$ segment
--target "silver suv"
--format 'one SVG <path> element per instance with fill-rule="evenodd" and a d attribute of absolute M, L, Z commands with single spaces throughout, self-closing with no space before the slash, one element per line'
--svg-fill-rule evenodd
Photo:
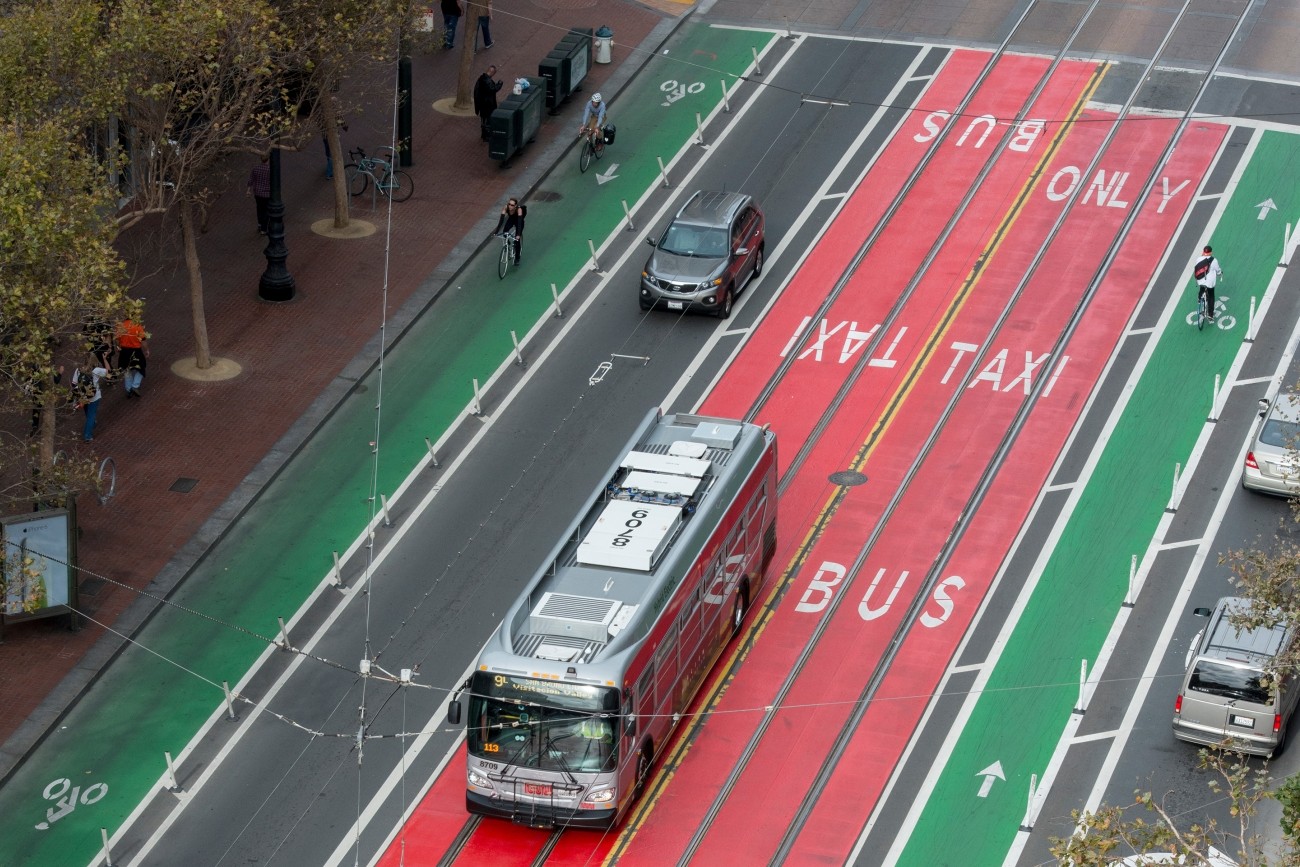
<path fill-rule="evenodd" d="M 1233 613 L 1250 611 L 1251 601 L 1241 597 L 1224 597 L 1212 610 L 1198 607 L 1194 613 L 1211 618 L 1208 624 L 1192 641 L 1186 660 L 1186 671 L 1174 706 L 1173 731 L 1178 739 L 1202 745 L 1216 745 L 1227 741 L 1237 751 L 1269 757 L 1281 751 L 1286 738 L 1287 725 L 1300 697 L 1300 686 L 1295 675 L 1279 672 L 1276 659 L 1295 641 L 1296 631 L 1283 624 L 1252 629 L 1240 629 L 1231 623 Z"/>
<path fill-rule="evenodd" d="M 647 243 L 654 247 L 642 273 L 640 291 L 640 307 L 646 311 L 657 305 L 673 311 L 701 310 L 725 319 L 730 316 L 734 301 L 750 280 L 761 276 L 764 260 L 764 216 L 757 202 L 750 196 L 740 193 L 698 191 L 682 207 L 659 239 L 647 238 Z"/>

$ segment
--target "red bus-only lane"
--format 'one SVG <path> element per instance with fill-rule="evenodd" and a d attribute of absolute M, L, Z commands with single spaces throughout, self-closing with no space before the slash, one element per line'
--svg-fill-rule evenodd
<path fill-rule="evenodd" d="M 447 764 L 377 863 L 377 867 L 399 867 L 404 864 L 437 864 L 465 825 L 469 817 L 464 806 L 467 760 L 463 746 Z"/>
<path fill-rule="evenodd" d="M 900 617 L 1032 380 L 1032 363 L 1017 364 L 1047 352 L 1084 289 L 1125 213 L 1118 181 L 1113 183 L 1070 221 L 1065 236 L 1078 244 L 1050 257 L 1034 281 L 1006 330 L 1019 345 L 993 348 L 993 358 L 979 360 L 981 374 L 959 406 L 950 426 L 867 563 L 859 588 L 839 611 L 807 671 L 787 700 L 790 711 L 780 713 L 695 856 L 705 862 L 735 854 L 736 840 L 744 840 L 746 857 L 770 857 Z M 1017 456 L 1013 483 L 1019 484 L 1020 512 L 988 521 L 979 534 L 995 565 L 945 588 L 948 598 L 961 600 L 954 618 L 953 604 L 928 606 L 926 627 L 955 641 L 973 612 L 1083 402 L 1059 390 L 1034 434 L 1044 446 Z M 1142 238 L 1122 269 L 1147 276 L 1126 286 L 1125 304 L 1115 305 L 1100 338 L 1075 342 L 1088 351 L 1091 367 L 1079 365 L 1085 395 L 1168 240 L 1216 143 L 1207 137 L 1182 198 L 1157 215 L 1158 200 L 1152 202 Z M 978 345 L 1039 244 L 1040 231 L 1021 232 L 1018 224 L 978 285 L 978 291 L 954 327 L 952 345 Z M 911 412 L 911 405 L 943 404 L 958 379 L 946 363 L 929 365 L 911 400 L 867 466 L 907 463 L 929 431 L 930 414 Z M 820 577 L 842 575 L 874 522 L 874 498 L 866 488 L 853 491 L 809 561 Z M 1124 156 L 1115 173 L 1143 179 L 1173 127 L 1167 121 L 1128 126 L 1111 152 Z M 665 802 L 684 789 L 698 795 L 691 771 L 722 778 L 730 768 L 714 759 L 716 719 L 705 726 Z M 892 707 L 882 714 L 880 738 L 870 739 L 869 751 L 892 767 L 920 710 L 901 715 Z M 1052 163 L 1057 172 L 1086 165 L 1105 131 L 1095 124 Z M 854 786 L 851 796 L 825 799 L 838 813 L 856 816 L 858 829 L 879 792 Z M 643 829 L 651 858 L 676 857 L 682 851 L 665 848 L 660 806 Z M 788 599 L 781 615 L 804 606 L 803 618 L 813 620 L 827 596 L 799 596 L 802 579 Z M 935 683 L 948 656 L 919 649 L 917 663 L 929 663 Z M 1051 207 L 1031 203 L 1021 221 L 1028 226 L 1050 219 Z M 820 850 L 824 858 L 843 858 L 853 843 L 852 835 Z M 729 692 L 721 710 L 732 709 L 732 700 L 747 691 Z M 748 662 L 736 678 L 737 686 L 752 676 Z M 639 838 L 631 853 L 633 862 L 644 852 Z M 671 824 L 695 827 L 679 813 Z M 868 489 L 885 480 L 872 474 Z M 906 694 L 916 694 L 914 673 Z M 847 592 L 847 580 L 832 592 Z M 1171 189 L 1185 179 L 1173 176 Z"/>
<path fill-rule="evenodd" d="M 465 810 L 466 759 L 463 747 L 443 770 L 377 863 L 377 867 L 399 867 L 403 865 L 434 865 L 442 861 L 471 817 Z M 483 818 L 459 851 L 454 862 L 458 865 L 528 865 L 535 861 L 550 838 L 549 832 L 514 825 L 502 820 Z M 599 864 L 614 844 L 616 832 L 601 834 L 584 830 L 565 834 L 554 847 L 548 861 L 559 864 Z"/>
<path fill-rule="evenodd" d="M 781 502 L 783 540 L 776 564 L 783 567 L 830 496 L 829 473 L 844 468 L 887 414 L 896 398 L 906 397 L 908 372 L 914 369 L 963 289 L 964 278 L 1017 205 L 1034 166 L 1048 154 L 1048 136 L 1039 136 L 1027 157 L 1018 151 L 1007 152 L 964 211 L 962 221 L 899 315 L 893 366 L 873 365 L 838 407 L 838 415 L 822 433 Z M 817 567 L 823 558 L 815 551 L 804 572 L 820 584 L 798 583 L 732 681 L 718 711 L 697 734 L 686 762 L 675 771 L 672 787 L 662 795 L 623 858 L 646 862 L 678 859 L 702 819 L 701 811 L 714 798 L 789 669 L 790 662 L 806 645 L 830 589 L 846 579 L 840 564 L 851 563 L 853 555 L 844 556 L 824 572 Z M 975 138 L 950 147 L 964 157 L 963 171 L 954 178 L 952 163 L 930 167 L 917 185 L 926 208 L 910 213 L 911 198 L 877 243 L 826 319 L 847 324 L 864 310 L 887 311 L 926 254 L 935 236 L 914 230 L 917 225 L 944 221 L 927 215 L 938 193 L 947 193 L 950 214 L 986 159 Z M 820 413 L 852 366 L 844 356 L 862 349 L 861 340 L 817 354 L 805 352 L 762 415 L 786 442 L 800 442 L 798 431 L 809 431 L 808 412 Z M 859 546 L 899 485 L 923 438 L 886 433 L 866 467 L 871 481 L 841 500 L 831 526 L 843 527 Z M 1091 78 L 1072 67 L 1061 83 L 1051 82 L 1037 107 L 1043 117 L 1068 117 Z M 819 304 L 821 293 L 805 293 L 804 306 L 764 321 L 753 343 L 779 354 L 800 319 Z M 914 429 L 934 424 L 944 400 L 925 397 L 900 404 L 915 417 Z M 1038 204 L 1042 217 L 1025 220 L 1023 231 L 1042 241 L 1061 204 L 1049 200 Z M 975 291 L 1001 309 L 1015 283 L 980 282 Z M 724 395 L 753 386 L 743 369 L 729 371 L 717 393 Z M 772 731 L 782 740 L 809 718 L 806 713 L 779 717 Z M 923 138 L 934 117 L 921 116 L 903 130 L 900 140 Z M 820 405 L 804 408 L 786 394 L 818 390 Z M 791 789 L 791 779 L 771 779 L 765 786 L 778 801 Z M 1020 94 L 1006 110 L 1015 113 L 1034 84 L 1020 80 Z M 750 828 L 737 836 L 733 827 L 723 836 L 750 844 L 756 833 Z M 720 820 L 733 811 L 730 805 L 749 787 L 742 778 L 742 788 L 730 794 Z M 765 827 L 780 824 L 760 810 L 747 817 L 763 816 Z M 765 333 L 771 328 L 787 332 L 777 341 Z M 988 84 L 1001 88 L 1007 84 L 994 74 Z M 1016 79 L 1023 79 L 1023 69 L 1015 61 Z M 718 412 L 711 399 L 704 411 Z M 790 509 L 790 499 L 805 502 Z"/>
<path fill-rule="evenodd" d="M 875 804 L 979 604 L 1012 543 L 1141 296 L 1227 132 L 1224 126 L 1202 123 L 1189 126 L 1158 182 L 1160 194 L 1149 198 L 1067 348 L 1070 358 L 1052 384 L 1052 397 L 1038 402 L 1008 458 L 1009 472 L 999 473 L 984 503 L 944 570 L 943 587 L 953 604 L 953 614 L 935 628 L 912 628 L 877 694 L 790 852 L 790 863 L 816 863 L 825 858 L 843 859 L 853 846 L 871 809 L 863 812 L 862 803 Z M 1060 275 L 1067 285 L 1091 277 L 1101 248 L 1077 244 L 1054 245 L 1039 274 Z M 1126 126 L 1109 153 L 1129 157 L 1163 147 L 1174 127 L 1174 121 L 1144 119 Z M 1072 214 L 1064 237 L 1087 241 L 1086 230 Z M 1107 162 L 1113 171 L 1132 171 L 1132 178 L 1145 177 L 1125 160 Z M 1054 281 L 1043 277 L 1043 294 L 1051 293 Z M 944 607 L 931 603 L 932 615 L 944 612 Z"/>
<path fill-rule="evenodd" d="M 1001 133 L 994 118 L 1016 116 L 1049 64 L 1042 58 L 1012 57 L 999 62 L 849 281 L 829 312 L 801 345 L 794 341 L 840 274 L 826 269 L 832 262 L 842 268 L 843 250 L 857 251 L 885 207 L 943 126 L 945 112 L 914 111 L 872 169 L 726 375 L 726 386 L 715 390 L 705 405 L 710 414 L 744 413 L 781 360 L 793 354 L 795 362 L 757 418 L 775 425 L 787 463 L 803 444 L 897 300 L 998 145 Z M 782 493 L 782 527 L 809 526 L 832 492 L 826 476 L 853 464 L 877 420 L 882 417 L 955 296 L 1049 148 L 1055 131 L 1029 124 L 1016 134 L 1015 146 L 1002 151 L 975 198 L 962 209 L 964 230 L 959 243 L 947 242 L 908 301 L 908 316 L 893 323 L 873 351 L 864 375 L 873 386 L 854 397 L 855 427 L 842 421 L 817 439 L 821 462 L 805 468 Z M 1068 118 L 1095 77 L 1095 63 L 1067 63 L 1060 67 L 1031 109 L 1031 117 Z M 976 55 L 978 62 L 964 57 L 943 70 L 935 84 L 947 92 L 927 95 L 922 104 L 955 106 L 988 55 Z M 785 564 L 794 548 L 779 550 L 777 563 Z M 799 544 L 798 534 L 785 534 L 782 542 Z M 878 211 L 867 213 L 863 200 Z"/>

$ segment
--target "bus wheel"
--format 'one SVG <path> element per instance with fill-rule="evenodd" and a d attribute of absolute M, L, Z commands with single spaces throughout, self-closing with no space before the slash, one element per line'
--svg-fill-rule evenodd
<path fill-rule="evenodd" d="M 653 744 L 648 739 L 642 746 L 637 762 L 635 784 L 635 795 L 638 799 L 643 793 L 650 774 L 653 754 Z"/>
<path fill-rule="evenodd" d="M 748 589 L 747 585 L 742 585 L 737 592 L 733 606 L 732 621 L 733 636 L 737 635 L 741 632 L 748 605 Z"/>

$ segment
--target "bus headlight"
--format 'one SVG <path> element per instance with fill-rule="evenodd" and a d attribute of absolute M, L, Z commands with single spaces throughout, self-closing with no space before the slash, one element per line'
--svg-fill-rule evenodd
<path fill-rule="evenodd" d="M 589 792 L 581 803 L 579 808 L 586 809 L 593 809 L 604 806 L 613 802 L 616 792 L 615 788 L 606 788 Z"/>
<path fill-rule="evenodd" d="M 469 785 L 479 788 L 492 788 L 488 777 L 471 768 L 468 772 L 468 781 Z"/>

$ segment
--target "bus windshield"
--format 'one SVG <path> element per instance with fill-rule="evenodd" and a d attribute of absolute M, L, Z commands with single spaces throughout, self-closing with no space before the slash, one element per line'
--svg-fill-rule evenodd
<path fill-rule="evenodd" d="M 617 764 L 619 694 L 616 689 L 477 672 L 472 680 L 469 710 L 468 745 L 471 754 L 494 762 L 571 774 L 614 771 Z"/>

